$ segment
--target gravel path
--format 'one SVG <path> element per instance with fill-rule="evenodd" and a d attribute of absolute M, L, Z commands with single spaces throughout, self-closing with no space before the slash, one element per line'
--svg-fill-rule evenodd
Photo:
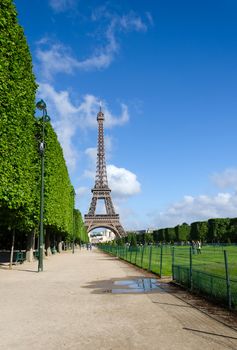
<path fill-rule="evenodd" d="M 209 317 L 173 295 L 162 290 L 148 294 L 114 294 L 110 292 L 112 288 L 114 280 L 134 278 L 144 276 L 143 272 L 123 262 L 98 251 L 77 250 L 74 255 L 70 252 L 56 255 L 44 260 L 44 273 L 37 273 L 37 263 L 26 263 L 16 266 L 11 270 L 0 268 L 0 346 L 1 350 L 56 349 L 95 350 L 139 349 L 154 350 L 210 350 L 237 349 L 237 332 Z"/>

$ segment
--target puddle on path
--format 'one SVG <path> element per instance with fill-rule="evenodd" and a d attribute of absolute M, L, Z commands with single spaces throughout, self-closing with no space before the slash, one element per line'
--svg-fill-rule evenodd
<path fill-rule="evenodd" d="M 147 293 L 155 291 L 164 291 L 160 288 L 158 280 L 153 278 L 138 278 L 140 279 L 128 280 L 124 280 L 114 281 L 111 291 L 112 294 L 119 294 L 138 293 Z"/>

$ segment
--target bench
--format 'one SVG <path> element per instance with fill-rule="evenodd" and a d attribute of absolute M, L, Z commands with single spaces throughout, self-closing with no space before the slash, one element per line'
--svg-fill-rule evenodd
<path fill-rule="evenodd" d="M 16 263 L 21 263 L 21 264 L 25 261 L 25 257 L 23 252 L 16 252 L 16 256 L 15 263 L 18 264 Z"/>

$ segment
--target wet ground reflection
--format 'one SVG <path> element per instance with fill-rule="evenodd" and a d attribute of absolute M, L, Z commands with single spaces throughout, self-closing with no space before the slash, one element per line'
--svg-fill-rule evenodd
<path fill-rule="evenodd" d="M 160 288 L 158 280 L 153 278 L 140 278 L 138 279 L 128 280 L 124 280 L 114 281 L 113 286 L 111 292 L 114 294 L 118 294 L 137 293 L 147 293 L 159 290 L 159 292 L 163 290 Z"/>

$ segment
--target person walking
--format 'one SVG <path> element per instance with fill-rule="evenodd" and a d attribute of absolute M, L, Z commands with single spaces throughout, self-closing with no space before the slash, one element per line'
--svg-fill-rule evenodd
<path fill-rule="evenodd" d="M 197 254 L 201 254 L 201 241 L 197 241 Z"/>

